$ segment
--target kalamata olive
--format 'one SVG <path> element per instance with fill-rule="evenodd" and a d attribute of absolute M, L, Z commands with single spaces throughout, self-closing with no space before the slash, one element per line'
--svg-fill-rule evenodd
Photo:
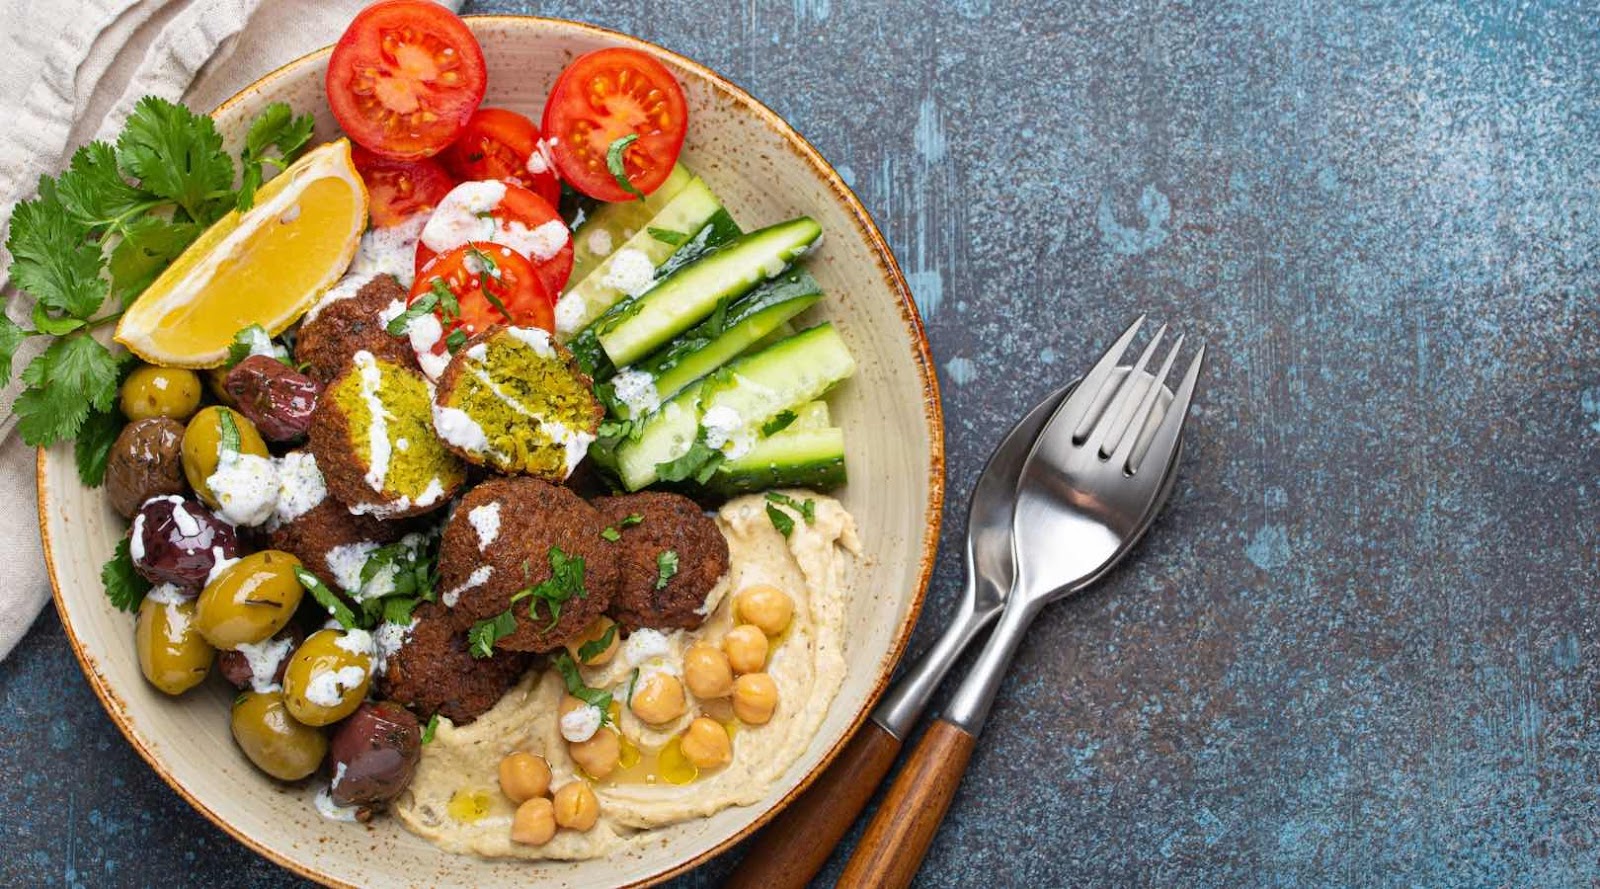
<path fill-rule="evenodd" d="M 231 730 L 236 742 L 249 759 L 261 770 L 278 779 L 292 781 L 306 777 L 318 768 L 328 749 L 328 740 L 320 729 L 304 725 L 292 718 L 285 707 L 282 694 L 277 691 L 262 693 L 252 691 L 241 694 L 232 705 L 230 721 Z"/>
<path fill-rule="evenodd" d="M 199 406 L 202 392 L 201 381 L 193 370 L 145 365 L 132 371 L 121 386 L 119 404 L 124 415 L 134 421 L 156 417 L 164 417 L 180 421 L 187 419 Z"/>
<path fill-rule="evenodd" d="M 226 388 L 240 412 L 250 419 L 267 440 L 280 442 L 303 438 L 309 429 L 311 417 L 321 388 L 313 379 L 290 368 L 274 358 L 255 354 L 243 360 L 228 373 Z"/>
<path fill-rule="evenodd" d="M 190 596 L 201 589 L 218 560 L 237 558 L 240 550 L 235 530 L 196 501 L 173 495 L 154 498 L 144 503 L 135 514 L 130 539 L 130 551 L 134 568 L 143 576 L 155 584 L 172 583 Z"/>
<path fill-rule="evenodd" d="M 211 666 L 214 650 L 193 627 L 194 601 L 185 597 L 173 587 L 164 585 L 152 589 L 141 604 L 136 623 L 136 650 L 142 674 L 152 685 L 168 695 L 181 694 L 204 680 Z"/>
<path fill-rule="evenodd" d="M 244 557 L 224 570 L 204 588 L 198 599 L 195 623 L 200 633 L 217 649 L 233 649 L 242 644 L 255 644 L 269 639 L 286 626 L 303 598 L 304 590 L 294 571 L 302 564 L 293 555 L 277 550 L 264 550 Z"/>
<path fill-rule="evenodd" d="M 110 502 L 120 515 L 130 519 L 145 501 L 156 496 L 182 494 L 186 489 L 181 460 L 181 444 L 184 428 L 182 424 L 169 418 L 157 417 L 133 422 L 125 426 L 112 446 L 108 459 L 105 483 Z"/>
<path fill-rule="evenodd" d="M 217 509 L 218 503 L 207 482 L 216 471 L 220 461 L 222 434 L 222 416 L 226 413 L 230 416 L 239 435 L 239 453 L 267 457 L 268 449 L 258 430 L 243 414 L 221 406 L 211 406 L 200 411 L 189 422 L 182 441 L 182 460 L 185 477 L 197 496 L 211 508 Z"/>
<path fill-rule="evenodd" d="M 285 704 L 296 719 L 310 725 L 328 725 L 350 715 L 364 700 L 371 683 L 375 652 L 371 635 L 362 630 L 323 629 L 312 634 L 296 650 L 285 672 L 283 686 Z"/>
<path fill-rule="evenodd" d="M 413 776 L 420 758 L 421 728 L 415 716 L 397 702 L 363 702 L 358 709 L 335 728 L 330 745 L 329 762 L 333 772 L 331 795 L 334 802 L 342 806 L 377 806 L 391 801 L 407 787 Z"/>
<path fill-rule="evenodd" d="M 218 651 L 217 666 L 222 676 L 237 688 L 264 691 L 281 685 L 287 664 L 293 652 L 304 640 L 304 631 L 292 622 L 271 638 L 259 643 L 239 645 L 236 649 Z"/>

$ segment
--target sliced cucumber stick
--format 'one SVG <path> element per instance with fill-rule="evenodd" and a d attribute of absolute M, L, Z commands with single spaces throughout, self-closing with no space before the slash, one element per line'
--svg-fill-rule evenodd
<path fill-rule="evenodd" d="M 643 201 L 629 201 L 599 204 L 584 219 L 573 234 L 574 262 L 569 281 L 575 283 L 581 282 L 606 258 L 635 233 L 643 231 L 652 218 L 659 213 L 696 177 L 683 165 L 675 165 L 666 180 Z"/>
<path fill-rule="evenodd" d="M 823 491 L 838 487 L 846 482 L 843 429 L 826 427 L 811 429 L 789 429 L 759 441 L 740 457 L 727 460 L 717 467 L 706 487 L 715 492 L 728 495 L 781 487 L 800 487 Z"/>

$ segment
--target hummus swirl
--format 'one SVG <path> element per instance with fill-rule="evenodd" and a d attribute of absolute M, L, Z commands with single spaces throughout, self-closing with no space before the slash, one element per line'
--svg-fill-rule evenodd
<path fill-rule="evenodd" d="M 558 709 L 566 688 L 554 669 L 532 671 L 488 712 L 468 726 L 457 728 L 442 719 L 432 742 L 425 746 L 414 780 L 392 808 L 404 827 L 448 851 L 494 857 L 585 859 L 610 855 L 630 844 L 649 841 L 647 830 L 758 802 L 810 745 L 842 683 L 845 669 L 843 623 L 854 558 L 860 549 L 852 516 L 834 499 L 795 490 L 794 498 L 815 500 L 815 519 L 809 524 L 798 516 L 787 539 L 772 526 L 763 496 L 749 495 L 730 501 L 718 512 L 717 523 L 729 544 L 731 570 L 706 597 L 707 620 L 699 629 L 666 632 L 667 650 L 635 665 L 623 650 L 609 664 L 581 670 L 589 686 L 610 690 L 624 703 L 633 671 L 665 670 L 681 674 L 684 651 L 698 640 L 717 644 L 733 625 L 732 594 L 753 584 L 770 584 L 787 592 L 795 602 L 791 627 L 773 641 L 767 671 L 780 690 L 776 714 L 763 726 L 738 725 L 733 732 L 731 764 L 678 785 L 653 774 L 654 756 L 700 714 L 733 724 L 727 700 L 701 701 L 690 697 L 687 714 L 664 727 L 644 724 L 623 704 L 618 726 L 626 742 L 640 750 L 640 764 L 620 769 L 592 786 L 600 802 L 600 821 L 589 831 L 562 830 L 541 847 L 516 844 L 509 838 L 516 806 L 498 790 L 498 764 L 505 755 L 520 749 L 544 755 L 552 771 L 552 789 L 580 777 L 560 733 Z"/>

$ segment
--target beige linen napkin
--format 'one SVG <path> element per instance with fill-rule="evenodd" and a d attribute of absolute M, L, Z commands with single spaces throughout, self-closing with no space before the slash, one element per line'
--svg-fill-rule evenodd
<path fill-rule="evenodd" d="M 209 110 L 260 75 L 336 39 L 365 0 L 23 0 L 0 0 L 0 119 L 6 126 L 0 138 L 0 245 L 4 242 L 15 203 L 33 196 L 39 175 L 59 172 L 79 145 L 94 138 L 114 138 L 132 105 L 147 93 L 184 101 L 194 108 Z M 38 530 L 34 480 L 34 452 L 19 439 L 9 410 L 19 388 L 12 383 L 0 395 L 0 566 L 6 566 L 6 582 L 0 585 L 0 659 L 7 655 L 31 624 L 49 595 Z M 6 287 L 6 311 L 15 320 L 24 321 L 30 308 Z M 18 372 L 39 349 L 26 343 L 13 368 Z M 12 257 L 0 246 L 0 285 Z M 439 0 L 456 9 L 461 0 Z"/>

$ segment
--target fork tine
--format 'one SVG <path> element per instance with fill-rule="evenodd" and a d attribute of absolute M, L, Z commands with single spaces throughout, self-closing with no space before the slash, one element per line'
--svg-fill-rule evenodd
<path fill-rule="evenodd" d="M 1169 460 L 1176 446 L 1190 407 L 1207 351 L 1203 344 L 1190 364 L 1170 406 L 1149 446 L 1142 455 L 1138 455 L 1138 465 L 1126 464 L 1123 470 L 1134 475 L 1142 464 L 1153 455 L 1157 461 L 1163 465 Z"/>
<path fill-rule="evenodd" d="M 1123 333 L 1084 377 L 1073 393 L 1057 410 L 1048 423 L 1047 428 L 1060 423 L 1074 430 L 1073 443 L 1081 442 L 1080 432 L 1086 419 L 1098 415 L 1099 410 L 1112 393 L 1102 393 L 1112 372 L 1147 317 L 1141 314 Z"/>
<path fill-rule="evenodd" d="M 1140 387 L 1144 385 L 1145 369 L 1168 329 L 1163 323 L 1144 348 L 1132 369 L 1125 375 L 1112 402 L 1102 414 L 1091 433 L 1086 444 L 1103 457 L 1110 457 L 1107 447 L 1138 402 L 1141 394 Z"/>
<path fill-rule="evenodd" d="M 1121 436 L 1113 446 L 1108 440 L 1107 446 L 1111 447 L 1113 453 L 1107 454 L 1102 450 L 1102 455 L 1127 467 L 1134 450 L 1164 389 L 1165 382 L 1187 337 L 1180 335 L 1168 352 L 1159 371 L 1154 377 L 1130 421 L 1121 432 Z"/>

